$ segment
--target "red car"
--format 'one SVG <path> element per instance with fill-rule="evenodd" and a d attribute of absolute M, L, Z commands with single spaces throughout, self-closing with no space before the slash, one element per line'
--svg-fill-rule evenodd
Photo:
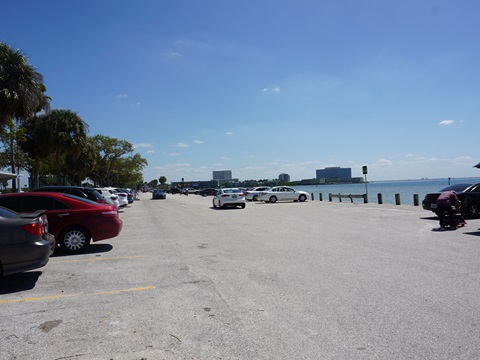
<path fill-rule="evenodd" d="M 76 253 L 80 252 L 86 249 L 91 241 L 97 241 L 114 237 L 118 235 L 122 228 L 122 222 L 119 217 L 116 209 L 113 205 L 100 204 L 87 199 L 68 194 L 52 192 L 25 192 L 0 195 L 0 206 L 19 212 L 32 212 L 38 210 L 46 210 L 49 227 L 49 232 L 55 236 L 57 243 L 63 247 L 67 252 Z"/>

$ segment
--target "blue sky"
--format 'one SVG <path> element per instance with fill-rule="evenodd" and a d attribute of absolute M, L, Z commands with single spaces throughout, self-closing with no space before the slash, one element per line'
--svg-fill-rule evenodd
<path fill-rule="evenodd" d="M 480 170 L 471 167 L 480 161 L 479 141 L 480 127 L 480 2 L 473 0 L 391 0 L 180 0 L 102 1 L 27 0 L 3 2 L 0 40 L 25 53 L 44 78 L 53 108 L 74 110 L 89 124 L 90 135 L 101 134 L 129 141 L 149 163 L 143 174 L 146 182 L 166 175 L 168 181 L 211 180 L 213 170 L 231 170 L 235 179 L 276 179 L 280 173 L 289 173 L 292 180 L 314 178 L 316 169 L 333 166 L 352 167 L 352 176 L 362 176 L 362 165 L 368 165 L 368 180 L 382 180 L 480 176 Z"/>

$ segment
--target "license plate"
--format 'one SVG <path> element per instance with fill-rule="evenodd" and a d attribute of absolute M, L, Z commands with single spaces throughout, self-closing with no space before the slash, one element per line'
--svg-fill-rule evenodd
<path fill-rule="evenodd" d="M 232 195 L 232 198 L 237 198 L 237 195 Z"/>
<path fill-rule="evenodd" d="M 430 208 L 431 206 L 431 209 L 436 209 L 437 208 L 436 204 L 431 204 Z"/>

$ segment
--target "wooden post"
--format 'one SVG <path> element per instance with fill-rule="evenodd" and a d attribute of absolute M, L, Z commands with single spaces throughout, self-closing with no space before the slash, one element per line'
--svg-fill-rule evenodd
<path fill-rule="evenodd" d="M 311 193 L 311 199 L 313 202 L 314 198 L 314 193 Z"/>
<path fill-rule="evenodd" d="M 383 204 L 383 198 L 381 193 L 378 193 L 377 196 L 378 200 L 378 204 Z"/>
<path fill-rule="evenodd" d="M 319 201 L 323 201 L 323 194 L 321 193 L 319 193 Z"/>
<path fill-rule="evenodd" d="M 338 196 L 339 198 L 339 202 L 342 202 L 341 194 L 339 192 Z"/>
<path fill-rule="evenodd" d="M 413 197 L 414 206 L 419 206 L 419 198 L 418 194 L 414 194 Z"/>
<path fill-rule="evenodd" d="M 366 193 L 367 194 L 363 194 L 364 202 L 366 205 L 368 202 L 368 194 Z"/>
<path fill-rule="evenodd" d="M 328 196 L 329 196 L 329 202 L 332 202 L 332 195 L 330 192 Z"/>
<path fill-rule="evenodd" d="M 395 201 L 396 205 L 400 205 L 401 204 L 400 201 L 400 194 L 395 194 Z"/>

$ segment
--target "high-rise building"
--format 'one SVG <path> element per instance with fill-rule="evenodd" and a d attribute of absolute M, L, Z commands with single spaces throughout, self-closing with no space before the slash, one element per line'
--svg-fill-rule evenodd
<path fill-rule="evenodd" d="M 350 179 L 352 178 L 351 173 L 351 168 L 331 167 L 326 167 L 328 168 L 321 169 L 317 169 L 316 172 L 316 178 L 319 179 L 332 179 L 345 180 Z"/>
<path fill-rule="evenodd" d="M 279 180 L 286 182 L 290 182 L 290 175 L 285 173 L 283 173 L 278 176 Z"/>
<path fill-rule="evenodd" d="M 219 171 L 213 171 L 213 180 L 231 180 L 232 178 L 232 171 L 230 170 L 221 170 Z"/>

